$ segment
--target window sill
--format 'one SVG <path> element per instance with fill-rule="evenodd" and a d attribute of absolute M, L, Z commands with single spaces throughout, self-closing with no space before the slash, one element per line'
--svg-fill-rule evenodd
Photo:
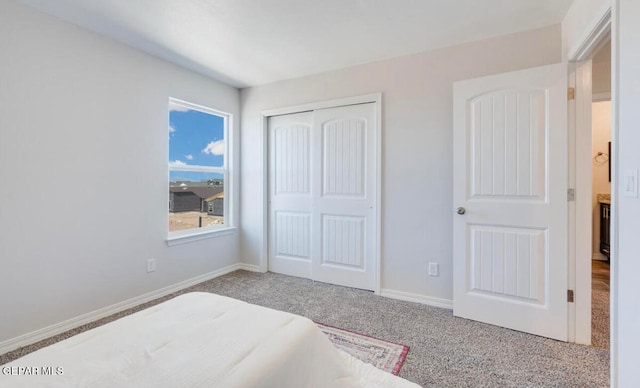
<path fill-rule="evenodd" d="M 173 246 L 192 242 L 236 233 L 237 227 L 223 227 L 225 228 L 214 229 L 194 232 L 190 231 L 184 232 L 174 232 L 168 237 L 166 241 L 168 246 Z"/>

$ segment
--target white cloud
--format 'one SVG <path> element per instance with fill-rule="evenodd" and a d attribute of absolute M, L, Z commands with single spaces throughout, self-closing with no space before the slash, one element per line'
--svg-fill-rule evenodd
<path fill-rule="evenodd" d="M 187 164 L 179 160 L 177 160 L 169 162 L 169 166 L 172 167 L 186 166 Z"/>
<path fill-rule="evenodd" d="M 224 155 L 224 140 L 218 140 L 216 141 L 212 141 L 201 151 L 207 154 L 215 155 L 217 156 Z"/>
<path fill-rule="evenodd" d="M 184 156 L 186 157 L 185 158 L 188 160 L 193 160 L 193 155 L 189 154 Z"/>
<path fill-rule="evenodd" d="M 176 130 L 176 128 L 171 125 L 169 125 L 169 132 L 170 134 L 175 132 Z"/>
<path fill-rule="evenodd" d="M 187 112 L 192 110 L 188 108 L 181 105 L 171 103 L 170 102 L 169 107 L 170 112 Z"/>

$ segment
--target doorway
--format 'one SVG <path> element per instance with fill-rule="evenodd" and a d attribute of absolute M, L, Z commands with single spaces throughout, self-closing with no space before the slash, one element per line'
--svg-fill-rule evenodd
<path fill-rule="evenodd" d="M 610 234 L 611 170 L 611 124 L 612 120 L 611 111 L 611 41 L 607 40 L 600 49 L 596 51 L 592 59 L 592 102 L 591 106 L 592 174 L 592 268 L 591 279 L 592 283 L 591 324 L 591 346 L 609 349 L 610 332 L 610 251 L 609 246 Z"/>

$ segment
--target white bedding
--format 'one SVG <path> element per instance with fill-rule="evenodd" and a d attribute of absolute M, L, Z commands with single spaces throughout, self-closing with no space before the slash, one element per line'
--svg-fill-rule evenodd
<path fill-rule="evenodd" d="M 0 387 L 60 386 L 65 387 L 293 387 L 419 387 L 413 383 L 377 369 L 337 350 L 313 322 L 303 317 L 258 306 L 210 293 L 189 293 L 49 346 L 0 367 Z M 39 375 L 24 375 L 37 371 Z M 49 371 L 54 375 L 42 375 Z"/>

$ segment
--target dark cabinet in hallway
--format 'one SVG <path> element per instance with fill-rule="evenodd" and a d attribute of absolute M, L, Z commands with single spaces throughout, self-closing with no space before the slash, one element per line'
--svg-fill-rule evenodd
<path fill-rule="evenodd" d="M 610 257 L 610 204 L 606 203 L 600 202 L 600 252 L 605 255 L 609 259 Z"/>

